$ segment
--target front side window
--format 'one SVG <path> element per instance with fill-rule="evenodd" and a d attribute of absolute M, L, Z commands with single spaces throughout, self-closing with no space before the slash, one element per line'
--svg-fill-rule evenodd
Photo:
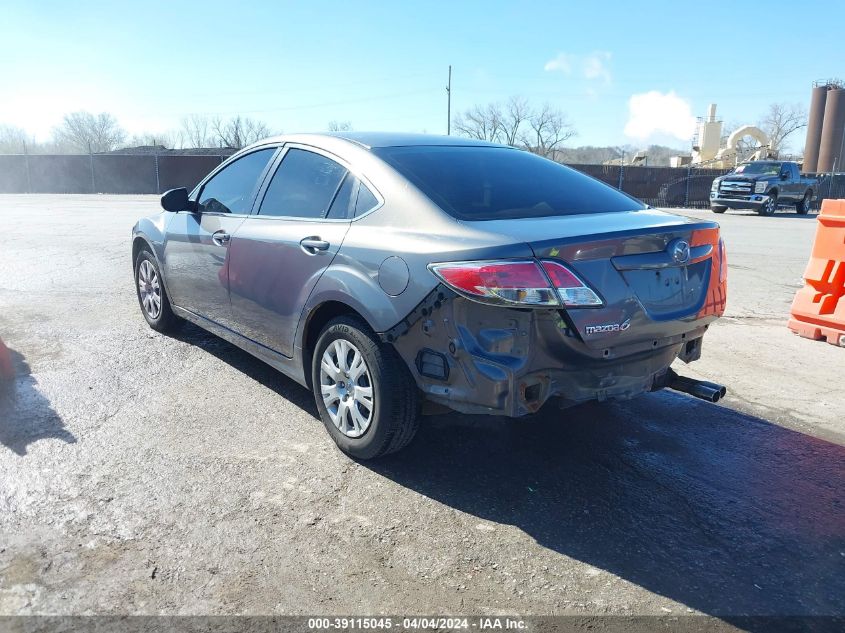
<path fill-rule="evenodd" d="M 198 211 L 208 213 L 219 213 L 248 214 L 251 209 L 253 199 L 259 178 L 275 152 L 276 148 L 268 148 L 247 154 L 225 167 L 210 179 L 202 188 L 198 201 Z"/>
<path fill-rule="evenodd" d="M 259 214 L 265 216 L 277 216 L 311 218 L 325 218 L 343 182 L 347 170 L 335 161 L 310 151 L 293 148 L 286 153 L 269 186 L 260 207 Z"/>
<path fill-rule="evenodd" d="M 603 183 L 575 170 L 525 151 L 495 147 L 447 146 L 410 146 L 380 148 L 373 151 L 415 185 L 435 203 L 452 216 L 462 220 L 514 219 L 596 213 L 619 212 L 646 209 L 643 203 Z"/>

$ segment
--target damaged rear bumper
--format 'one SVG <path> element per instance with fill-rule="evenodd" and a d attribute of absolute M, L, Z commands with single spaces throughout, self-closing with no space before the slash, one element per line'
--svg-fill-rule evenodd
<path fill-rule="evenodd" d="M 559 398 L 564 405 L 593 400 L 626 399 L 664 386 L 667 369 L 677 357 L 689 363 L 700 356 L 702 336 L 715 316 L 676 322 L 665 328 L 665 336 L 631 337 L 608 337 L 607 346 L 587 345 L 568 319 L 565 311 L 494 307 L 483 305 L 458 296 L 440 285 L 403 322 L 381 335 L 383 340 L 392 343 L 405 361 L 427 399 L 463 413 L 481 413 L 517 417 L 537 411 L 549 398 Z"/>

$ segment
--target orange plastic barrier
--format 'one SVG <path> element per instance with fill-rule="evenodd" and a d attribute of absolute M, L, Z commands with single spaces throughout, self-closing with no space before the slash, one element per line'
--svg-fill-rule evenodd
<path fill-rule="evenodd" d="M 15 373 L 10 352 L 1 339 L 0 340 L 0 380 L 5 379 L 11 380 L 10 379 L 14 378 Z"/>
<path fill-rule="evenodd" d="M 811 257 L 804 274 L 805 286 L 797 292 L 793 302 L 788 327 L 800 336 L 817 340 L 826 339 L 828 343 L 845 347 L 845 200 L 829 200 L 824 200 L 819 216 L 816 235 Z"/>

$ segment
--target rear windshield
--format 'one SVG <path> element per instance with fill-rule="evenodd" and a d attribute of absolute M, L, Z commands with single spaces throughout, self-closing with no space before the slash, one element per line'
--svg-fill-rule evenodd
<path fill-rule="evenodd" d="M 625 194 L 578 171 L 527 152 L 508 148 L 485 147 L 415 146 L 376 148 L 372 151 L 397 170 L 444 210 L 458 219 L 467 220 L 513 219 L 640 210 L 646 208 L 644 204 Z"/>

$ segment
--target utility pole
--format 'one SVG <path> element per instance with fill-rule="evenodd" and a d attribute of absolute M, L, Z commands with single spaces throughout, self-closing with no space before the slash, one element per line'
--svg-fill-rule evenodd
<path fill-rule="evenodd" d="M 91 193 L 93 194 L 97 193 L 96 188 L 95 170 L 93 153 L 90 141 L 88 141 L 88 147 L 90 163 L 91 185 Z"/>
<path fill-rule="evenodd" d="M 32 193 L 31 173 L 30 168 L 28 149 L 26 140 L 24 139 L 23 144 L 24 155 L 26 178 L 26 193 Z"/>
<path fill-rule="evenodd" d="M 453 66 L 449 65 L 448 70 L 448 81 L 446 89 L 447 95 L 447 135 L 451 135 L 451 81 L 452 67 Z"/>

